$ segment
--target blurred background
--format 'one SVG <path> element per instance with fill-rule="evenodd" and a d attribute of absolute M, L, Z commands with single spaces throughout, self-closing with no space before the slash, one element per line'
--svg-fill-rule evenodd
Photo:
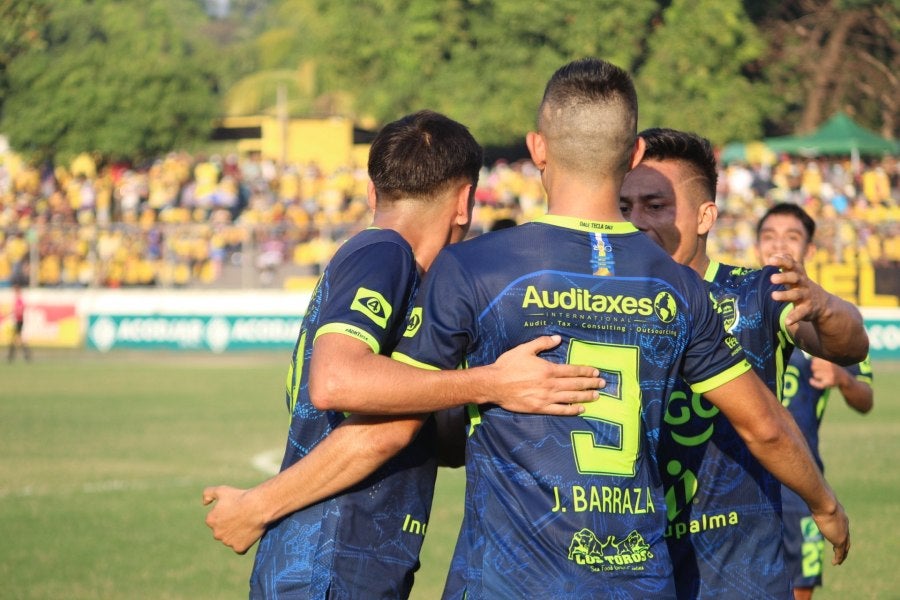
<path fill-rule="evenodd" d="M 896 470 L 900 410 L 892 400 L 900 380 L 900 26 L 900 0 L 541 0 L 0 0 L 0 348 L 10 344 L 20 315 L 28 353 L 0 371 L 0 526 L 10 542 L 0 548 L 0 574 L 11 598 L 245 598 L 251 557 L 238 557 L 211 539 L 199 493 L 209 484 L 253 485 L 276 469 L 284 444 L 283 377 L 313 285 L 339 243 L 371 222 L 365 198 L 368 146 L 381 125 L 417 109 L 432 108 L 466 124 L 487 149 L 471 235 L 488 230 L 498 219 L 528 220 L 546 210 L 543 189 L 523 145 L 548 78 L 561 64 L 589 54 L 607 59 L 632 72 L 640 95 L 640 128 L 663 126 L 694 131 L 712 140 L 719 154 L 719 220 L 710 236 L 712 257 L 752 267 L 756 219 L 775 202 L 799 203 L 816 219 L 818 252 L 806 270 L 827 289 L 862 307 L 875 366 L 876 416 L 861 423 L 838 403 L 824 424 L 823 447 L 830 479 L 854 517 L 854 558 L 828 573 L 822 598 L 896 598 L 899 582 L 893 564 L 900 538 L 885 533 L 884 523 L 900 519 Z M 463 472 L 442 470 L 414 599 L 440 595 L 462 508 Z"/>
<path fill-rule="evenodd" d="M 157 333 L 171 347 L 226 347 L 235 314 L 265 319 L 277 344 L 289 344 L 304 298 L 339 243 L 370 222 L 365 196 L 367 147 L 381 124 L 422 108 L 433 108 L 467 124 L 487 149 L 472 234 L 487 230 L 499 218 L 526 221 L 545 210 L 543 189 L 522 144 L 548 76 L 563 63 L 588 54 L 603 57 L 633 72 L 641 101 L 640 127 L 665 126 L 695 131 L 713 140 L 720 155 L 719 222 L 711 237 L 713 257 L 752 266 L 753 223 L 775 201 L 799 202 L 817 219 L 819 253 L 808 270 L 829 290 L 865 307 L 897 307 L 900 296 L 900 183 L 897 136 L 900 125 L 900 4 L 857 0 L 742 1 L 737 0 L 613 1 L 547 0 L 536 4 L 511 0 L 67 0 L 7 0 L 0 3 L 0 315 L 9 313 L 14 285 L 28 288 L 24 337 L 36 345 L 112 348 L 119 315 L 199 314 L 204 321 L 192 325 L 169 320 L 131 324 L 132 328 L 200 331 L 219 341 L 199 343 Z M 223 319 L 210 323 L 210 306 Z"/>

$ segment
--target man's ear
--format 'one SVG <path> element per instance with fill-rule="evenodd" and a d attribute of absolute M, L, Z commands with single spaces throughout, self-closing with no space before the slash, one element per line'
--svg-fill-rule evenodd
<path fill-rule="evenodd" d="M 456 197 L 456 209 L 455 222 L 457 225 L 464 226 L 470 223 L 474 206 L 474 189 L 472 183 L 468 183 L 459 187 Z"/>
<path fill-rule="evenodd" d="M 635 145 L 633 149 L 629 166 L 629 170 L 633 169 L 642 161 L 646 148 L 646 143 L 643 137 L 638 136 L 635 141 Z"/>
<path fill-rule="evenodd" d="M 700 207 L 698 215 L 698 235 L 705 235 L 710 231 L 717 219 L 718 212 L 717 205 L 713 202 L 704 202 Z"/>
<path fill-rule="evenodd" d="M 543 136 L 537 132 L 529 132 L 526 136 L 526 145 L 531 156 L 532 161 L 539 170 L 543 171 L 546 164 L 546 142 Z"/>
<path fill-rule="evenodd" d="M 367 204 L 372 211 L 376 210 L 377 196 L 374 184 L 370 179 L 367 184 Z"/>

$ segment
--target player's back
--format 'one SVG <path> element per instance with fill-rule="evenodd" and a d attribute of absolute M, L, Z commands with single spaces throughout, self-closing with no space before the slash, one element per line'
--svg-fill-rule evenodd
<path fill-rule="evenodd" d="M 781 548 L 781 485 L 758 461 L 727 419 L 703 398 L 683 386 L 670 398 L 662 430 L 662 441 L 660 447 L 661 473 L 667 489 L 669 523 L 667 537 L 674 564 L 679 598 L 781 598 L 790 593 Z M 772 299 L 771 294 L 782 287 L 771 283 L 770 276 L 778 270 L 771 268 L 758 270 L 729 266 L 712 261 L 705 276 L 715 308 L 722 316 L 724 325 L 740 342 L 754 370 L 776 396 L 780 396 L 780 388 L 791 343 L 790 336 L 782 322 L 789 305 Z"/>
<path fill-rule="evenodd" d="M 428 420 L 415 441 L 362 482 L 343 493 L 293 513 L 270 526 L 258 546 L 251 582 L 252 598 L 337 598 L 404 597 L 409 593 L 430 510 L 436 467 L 433 420 Z M 297 462 L 346 418 L 342 412 L 317 410 L 310 401 L 308 388 L 310 359 L 316 335 L 323 332 L 340 333 L 365 341 L 382 353 L 389 354 L 402 334 L 405 318 L 418 286 L 417 268 L 410 246 L 397 232 L 372 228 L 355 235 L 338 250 L 316 286 L 296 344 L 287 383 L 287 401 L 292 416 L 282 470 Z"/>
<path fill-rule="evenodd" d="M 596 365 L 608 382 L 599 399 L 590 404 L 582 417 L 563 418 L 516 414 L 492 406 L 480 412 L 468 441 L 466 514 L 447 596 L 457 597 L 452 581 L 460 582 L 471 599 L 573 593 L 589 597 L 665 597 L 672 594 L 670 565 L 664 541 L 665 504 L 654 457 L 665 397 L 681 367 L 691 381 L 703 385 L 728 370 L 735 374 L 746 369 L 740 350 L 729 345 L 697 275 L 678 265 L 628 223 L 595 223 L 549 216 L 539 222 L 491 234 L 446 250 L 435 264 L 425 284 L 422 326 L 411 344 L 398 348 L 431 365 L 446 367 L 463 358 L 470 367 L 491 363 L 508 348 L 546 334 L 561 334 L 564 342 L 545 356 L 552 361 Z M 440 340 L 442 330 L 464 328 L 463 356 Z"/>

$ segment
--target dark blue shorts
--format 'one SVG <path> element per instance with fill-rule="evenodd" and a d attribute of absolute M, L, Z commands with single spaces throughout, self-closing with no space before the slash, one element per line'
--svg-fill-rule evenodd
<path fill-rule="evenodd" d="M 783 515 L 784 554 L 786 569 L 790 576 L 793 588 L 805 588 L 821 586 L 824 556 L 824 539 L 809 512 L 799 512 L 790 510 L 786 506 Z"/>

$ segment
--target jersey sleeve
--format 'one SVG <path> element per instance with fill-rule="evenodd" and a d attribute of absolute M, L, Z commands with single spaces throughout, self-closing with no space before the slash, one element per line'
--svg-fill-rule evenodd
<path fill-rule="evenodd" d="M 698 277 L 692 291 L 690 305 L 693 321 L 693 333 L 686 352 L 682 375 L 693 391 L 701 394 L 724 384 L 751 369 L 738 340 L 725 330 L 722 317 L 715 309 L 701 281 Z"/>
<path fill-rule="evenodd" d="M 475 338 L 474 292 L 469 279 L 454 256 L 444 250 L 438 256 L 425 277 L 415 305 L 408 321 L 408 326 L 391 358 L 422 368 L 439 369 L 452 369 L 462 366 L 467 349 Z"/>
<path fill-rule="evenodd" d="M 771 276 L 779 272 L 778 267 L 764 266 L 761 271 L 757 284 L 757 291 L 760 304 L 763 310 L 763 315 L 774 340 L 780 333 L 789 345 L 794 345 L 795 341 L 785 322 L 786 317 L 793 308 L 793 303 L 779 301 L 772 299 L 772 293 L 778 291 L 784 291 L 784 285 L 771 283 Z"/>
<path fill-rule="evenodd" d="M 392 347 L 407 315 L 408 309 L 416 290 L 417 278 L 416 266 L 411 253 L 400 245 L 389 241 L 384 241 L 367 245 L 354 250 L 329 267 L 332 271 L 331 277 L 327 278 L 327 301 L 322 304 L 316 338 L 325 333 L 339 333 L 353 337 L 365 343 L 377 354 Z"/>
<path fill-rule="evenodd" d="M 870 356 L 868 354 L 863 362 L 847 367 L 846 368 L 855 379 L 870 386 L 873 384 L 873 373 Z"/>

